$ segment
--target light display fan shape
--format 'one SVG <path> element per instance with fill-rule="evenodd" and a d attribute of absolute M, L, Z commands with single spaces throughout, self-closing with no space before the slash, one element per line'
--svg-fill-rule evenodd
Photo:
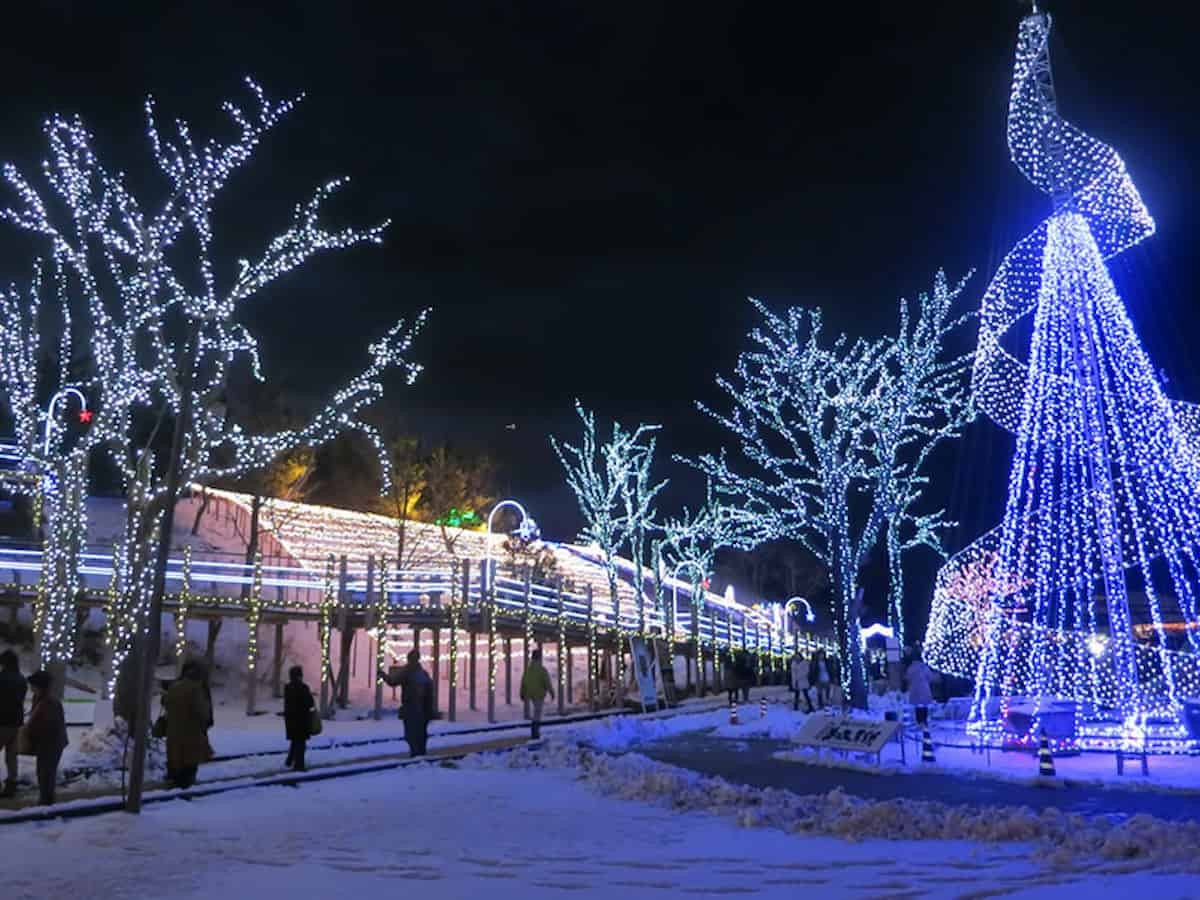
<path fill-rule="evenodd" d="M 1004 523 L 950 560 L 938 576 L 926 647 L 927 658 L 939 669 L 976 680 L 974 723 L 1014 726 L 1009 709 L 1020 703 L 1025 738 L 1037 735 L 1048 708 L 1074 711 L 1079 736 L 1126 734 L 1130 723 L 1162 725 L 1162 734 L 1181 738 L 1181 702 L 1200 693 L 1200 668 L 1197 596 L 1200 573 L 1200 477 L 1195 406 L 1169 401 L 1115 289 L 1104 261 L 1154 233 L 1154 224 L 1117 153 L 1061 119 L 1055 101 L 1048 51 L 1050 16 L 1036 12 L 1021 23 L 1008 121 L 1011 158 L 1030 182 L 1053 198 L 1053 213 L 1007 255 L 983 297 L 974 384 L 977 405 L 1016 436 Z M 1033 315 L 1027 362 L 1009 353 L 1013 326 Z"/>

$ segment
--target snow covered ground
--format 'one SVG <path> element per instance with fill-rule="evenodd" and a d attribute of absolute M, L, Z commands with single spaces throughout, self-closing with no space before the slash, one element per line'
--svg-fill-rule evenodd
<path fill-rule="evenodd" d="M 117 814 L 87 819 L 5 827 L 4 831 L 6 897 L 73 900 L 83 897 L 262 898 L 320 898 L 412 893 L 429 898 L 583 897 L 662 898 L 673 894 L 796 897 L 803 892 L 822 897 L 1058 898 L 1066 889 L 1094 899 L 1152 892 L 1165 900 L 1200 896 L 1196 875 L 1168 869 L 1163 860 L 1133 859 L 1117 845 L 1083 856 L 1076 845 L 1049 849 L 1033 828 L 1028 842 L 846 840 L 774 827 L 788 809 L 801 831 L 814 831 L 794 800 L 730 788 L 632 756 L 610 761 L 581 760 L 568 749 L 472 758 L 454 769 L 432 765 L 289 788 L 268 788 L 148 807 L 140 818 Z"/>

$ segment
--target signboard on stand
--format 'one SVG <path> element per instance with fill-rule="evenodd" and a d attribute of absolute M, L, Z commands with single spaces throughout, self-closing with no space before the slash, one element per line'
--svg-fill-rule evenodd
<path fill-rule="evenodd" d="M 889 740 L 893 739 L 899 726 L 899 722 L 840 716 L 810 716 L 805 722 L 795 740 L 802 745 L 846 752 L 855 752 L 878 755 Z"/>
<path fill-rule="evenodd" d="M 658 709 L 658 694 L 654 672 L 655 664 L 649 648 L 644 640 L 640 638 L 630 638 L 630 645 L 634 671 L 639 690 L 640 701 L 644 712 Z"/>

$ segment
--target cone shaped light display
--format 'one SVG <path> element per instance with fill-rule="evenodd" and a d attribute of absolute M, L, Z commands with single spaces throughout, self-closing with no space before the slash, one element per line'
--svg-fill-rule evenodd
<path fill-rule="evenodd" d="M 1181 701 L 1200 694 L 1200 617 L 1196 612 L 1200 562 L 1200 462 L 1196 407 L 1168 399 L 1109 275 L 1106 260 L 1152 234 L 1155 226 L 1118 154 L 1059 117 L 1048 58 L 1049 16 L 1037 13 L 1021 24 L 1008 124 L 1011 159 L 1032 183 L 1053 198 L 1052 214 L 1005 257 L 983 300 L 974 382 L 977 405 L 1016 436 L 1003 523 L 950 560 L 938 576 L 926 645 L 927 658 L 937 669 L 976 679 L 973 725 L 1003 731 L 1008 739 L 1035 745 L 1044 727 L 1057 747 L 1073 743 L 1120 744 L 1128 735 L 1153 730 L 1163 746 L 1186 747 Z M 1030 335 L 1025 362 L 1011 353 L 1021 320 Z"/>

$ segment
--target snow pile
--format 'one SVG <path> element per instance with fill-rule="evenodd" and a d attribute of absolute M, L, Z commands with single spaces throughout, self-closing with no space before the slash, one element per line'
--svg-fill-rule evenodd
<path fill-rule="evenodd" d="M 643 717 L 631 715 L 616 716 L 569 728 L 564 736 L 569 740 L 577 741 L 599 750 L 614 752 L 638 745 L 668 738 L 682 733 L 711 730 L 715 723 L 713 712 L 705 712 L 696 714 L 659 717 Z"/>
<path fill-rule="evenodd" d="M 727 710 L 719 710 L 718 719 L 721 723 L 712 731 L 711 736 L 730 739 L 763 738 L 786 740 L 792 739 L 806 718 L 806 714 L 793 711 L 790 704 L 768 703 L 766 718 L 762 717 L 757 702 L 739 707 L 739 724 L 735 725 L 729 723 Z"/>
<path fill-rule="evenodd" d="M 90 729 L 82 733 L 77 741 L 70 769 L 85 774 L 90 782 L 98 778 L 102 781 L 118 778 L 128 756 L 132 753 L 133 741 L 123 720 L 118 719 L 111 725 L 105 728 Z M 165 747 L 163 741 L 155 739 L 148 742 L 147 757 L 147 773 L 156 777 L 165 774 Z"/>
<path fill-rule="evenodd" d="M 1017 842 L 1035 844 L 1040 858 L 1052 867 L 1074 868 L 1084 861 L 1119 862 L 1130 869 L 1153 868 L 1200 873 L 1200 822 L 1168 822 L 1140 815 L 1120 823 L 1065 814 L 1051 807 L 1039 814 L 1025 807 L 978 807 L 952 806 L 935 801 L 904 799 L 873 801 L 853 797 L 837 789 L 825 794 L 802 796 L 787 791 L 736 785 L 631 754 L 613 757 L 574 744 L 552 741 L 541 748 L 519 748 L 503 755 L 483 754 L 463 760 L 463 768 L 576 769 L 584 782 L 603 795 L 654 803 L 677 812 L 699 812 L 733 819 L 744 827 L 775 828 L 808 835 L 826 835 L 851 840 L 875 838 L 898 840 Z"/>

